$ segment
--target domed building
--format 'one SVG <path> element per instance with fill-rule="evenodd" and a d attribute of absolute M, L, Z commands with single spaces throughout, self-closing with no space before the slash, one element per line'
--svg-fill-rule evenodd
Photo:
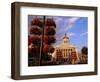
<path fill-rule="evenodd" d="M 73 58 L 74 60 L 74 64 L 76 60 L 77 62 L 78 58 L 78 53 L 77 49 L 74 45 L 70 44 L 70 42 L 69 38 L 65 33 L 65 36 L 63 38 L 63 44 L 59 45 L 60 46 L 55 47 L 55 51 L 53 55 L 55 54 L 55 57 L 56 61 L 61 62 L 71 63 Z"/>

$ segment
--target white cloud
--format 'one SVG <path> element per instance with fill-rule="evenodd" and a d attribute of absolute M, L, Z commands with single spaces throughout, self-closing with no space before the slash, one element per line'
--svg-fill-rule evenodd
<path fill-rule="evenodd" d="M 76 34 L 72 32 L 70 32 L 66 34 L 68 35 L 66 36 L 71 37 L 76 35 Z"/>
<path fill-rule="evenodd" d="M 54 17 L 54 19 L 57 25 L 57 28 L 56 29 L 58 30 L 56 34 L 60 34 L 64 32 L 65 34 L 69 29 L 73 28 L 74 24 L 75 26 L 76 21 L 80 19 L 80 17 L 72 17 L 68 18 L 68 17 L 65 19 L 64 19 L 60 17 Z M 65 22 L 64 23 L 62 26 L 61 22 Z M 62 27 L 62 28 L 61 29 L 61 27 Z M 71 36 L 72 36 L 72 35 L 71 34 Z"/>
<path fill-rule="evenodd" d="M 87 34 L 89 32 L 84 32 L 79 35 L 82 36 L 83 36 Z"/>
<path fill-rule="evenodd" d="M 61 17 L 53 17 L 57 25 L 58 24 L 63 20 Z"/>
<path fill-rule="evenodd" d="M 73 27 L 76 22 L 76 21 L 80 19 L 80 17 L 71 17 L 73 18 L 69 18 L 68 20 L 66 29 L 68 30 L 72 28 L 73 28 Z"/>

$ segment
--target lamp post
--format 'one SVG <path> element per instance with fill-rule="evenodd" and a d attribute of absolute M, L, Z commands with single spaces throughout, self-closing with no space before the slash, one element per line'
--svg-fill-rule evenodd
<path fill-rule="evenodd" d="M 42 32 L 41 37 L 42 35 L 41 39 L 41 43 L 40 52 L 39 61 L 39 65 L 41 65 L 41 57 L 43 50 L 43 44 L 44 34 L 45 22 L 45 18 L 47 17 L 43 16 L 43 23 L 42 28 Z"/>

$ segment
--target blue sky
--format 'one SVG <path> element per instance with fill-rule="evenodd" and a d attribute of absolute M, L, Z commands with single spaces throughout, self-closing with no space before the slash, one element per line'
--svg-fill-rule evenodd
<path fill-rule="evenodd" d="M 66 16 L 46 16 L 46 18 L 53 18 L 55 22 L 57 27 L 56 28 L 56 36 L 55 34 L 56 39 L 57 39 L 55 44 L 52 45 L 58 45 L 62 44 L 62 38 L 63 38 L 65 34 L 65 32 L 70 39 L 70 43 L 74 45 L 80 49 L 84 46 L 85 46 L 89 45 L 87 44 L 88 42 L 88 18 L 86 17 L 76 17 L 72 16 L 74 17 Z M 36 17 L 36 16 L 31 15 L 30 17 L 29 15 L 29 21 L 30 21 L 34 18 Z M 42 18 L 43 18 L 43 16 L 38 16 L 37 17 Z"/>
<path fill-rule="evenodd" d="M 80 49 L 84 46 L 87 46 L 88 44 L 87 45 L 88 41 L 88 18 L 86 17 L 71 17 L 67 16 L 69 17 L 66 17 L 62 16 L 64 17 L 58 16 L 59 17 L 54 17 L 54 19 L 56 23 L 57 27 L 56 28 L 56 38 L 59 40 L 53 45 L 57 45 L 62 44 L 62 40 L 61 40 L 65 34 L 65 32 L 70 39 L 70 43 L 76 46 Z"/>

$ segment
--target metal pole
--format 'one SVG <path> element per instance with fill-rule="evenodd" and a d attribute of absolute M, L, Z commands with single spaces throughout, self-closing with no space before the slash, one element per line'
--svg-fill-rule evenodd
<path fill-rule="evenodd" d="M 40 54 L 39 61 L 39 65 L 41 65 L 41 57 L 43 50 L 42 52 L 43 48 L 43 43 L 44 35 L 45 23 L 45 18 L 47 17 L 43 16 L 43 21 L 42 32 L 41 37 L 41 41 Z"/>

